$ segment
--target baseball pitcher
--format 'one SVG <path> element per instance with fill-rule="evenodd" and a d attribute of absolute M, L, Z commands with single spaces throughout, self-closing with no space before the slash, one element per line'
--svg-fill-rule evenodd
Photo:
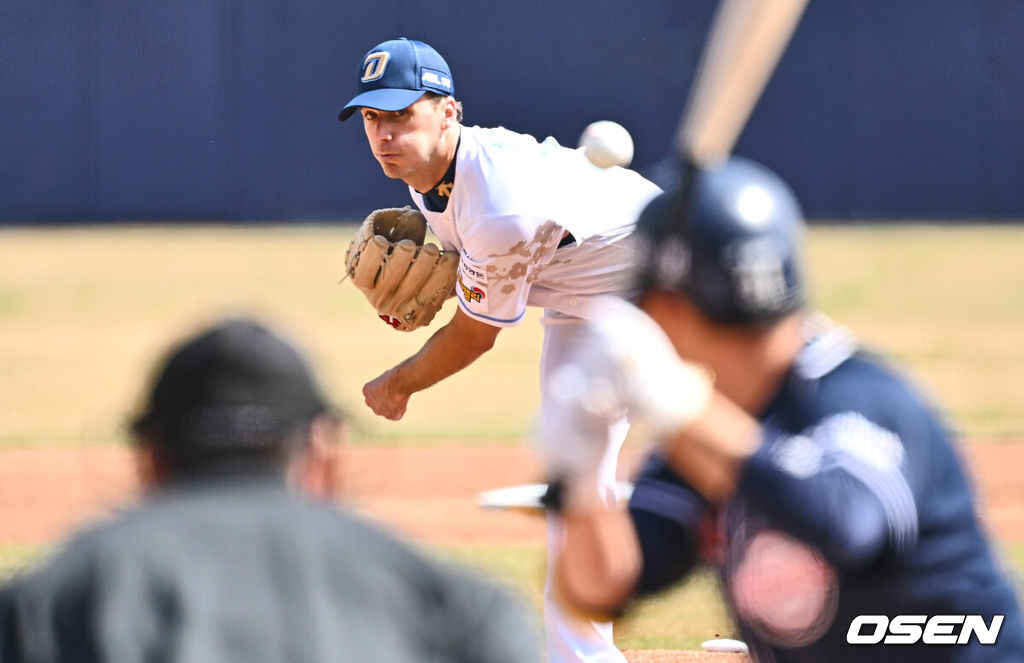
<path fill-rule="evenodd" d="M 543 307 L 545 333 L 540 367 L 542 403 L 551 397 L 549 377 L 577 341 L 581 312 L 590 298 L 606 294 L 625 294 L 634 253 L 630 232 L 639 213 L 660 189 L 631 170 L 596 167 L 579 151 L 504 129 L 463 126 L 461 104 L 455 100 L 453 75 L 443 57 L 423 42 L 401 38 L 375 45 L 361 60 L 358 72 L 359 93 L 339 113 L 342 121 L 360 112 L 371 151 L 388 177 L 405 181 L 418 211 L 391 210 L 386 214 L 392 221 L 377 226 L 368 218 L 348 253 L 348 273 L 384 319 L 397 329 L 408 330 L 427 324 L 452 290 L 459 305 L 453 317 L 427 340 L 421 350 L 363 386 L 367 405 L 378 415 L 394 420 L 402 418 L 410 396 L 465 368 L 492 347 L 500 330 L 520 323 L 527 306 Z M 566 614 L 548 598 L 545 617 L 551 661 L 623 661 L 612 642 L 610 624 L 585 621 Z M 620 416 L 603 440 L 601 484 L 612 485 L 617 454 L 626 433 L 625 416 Z M 441 251 L 425 248 L 408 217 L 419 217 L 442 242 Z M 549 520 L 549 552 L 561 538 L 560 523 Z M 398 224 L 393 240 L 386 235 Z"/>

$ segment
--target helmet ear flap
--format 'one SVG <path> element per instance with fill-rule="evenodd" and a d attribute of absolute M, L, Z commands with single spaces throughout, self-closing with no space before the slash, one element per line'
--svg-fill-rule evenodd
<path fill-rule="evenodd" d="M 805 299 L 801 263 L 803 217 L 793 192 L 776 174 L 753 162 L 735 157 L 714 168 L 683 173 L 681 188 L 661 194 L 646 207 L 636 225 L 642 253 L 638 270 L 640 290 L 658 288 L 688 296 L 703 314 L 720 323 L 765 324 L 802 307 Z"/>

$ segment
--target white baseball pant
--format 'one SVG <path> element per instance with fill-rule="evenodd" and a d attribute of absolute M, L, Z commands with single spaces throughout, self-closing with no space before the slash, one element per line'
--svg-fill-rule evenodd
<path fill-rule="evenodd" d="M 586 620 L 565 611 L 553 597 L 552 574 L 554 556 L 562 544 L 564 534 L 561 518 L 549 514 L 547 521 L 548 568 L 544 596 L 544 620 L 550 663 L 625 663 L 625 658 L 614 645 L 611 623 Z M 544 327 L 544 337 L 540 365 L 541 401 L 548 397 L 547 383 L 550 376 L 567 357 L 578 342 L 582 331 L 579 319 L 550 311 L 546 311 L 541 323 Z M 602 479 L 607 486 L 614 487 L 618 455 L 628 430 L 628 424 L 624 418 L 613 427 L 607 441 L 607 448 L 602 464 Z"/>

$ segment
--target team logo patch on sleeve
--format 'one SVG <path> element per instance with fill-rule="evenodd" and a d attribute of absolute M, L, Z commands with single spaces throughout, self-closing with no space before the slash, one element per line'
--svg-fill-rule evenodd
<path fill-rule="evenodd" d="M 838 573 L 816 549 L 778 530 L 765 529 L 752 534 L 743 544 L 741 555 L 729 568 L 729 582 L 727 587 L 739 616 L 764 639 L 777 646 L 789 648 L 801 647 L 818 640 L 834 622 L 838 607 Z"/>
<path fill-rule="evenodd" d="M 472 302 L 481 303 L 486 297 L 486 293 L 480 288 L 476 286 L 470 287 L 463 282 L 461 273 L 458 278 L 459 285 L 462 291 L 463 299 L 468 303 Z"/>
<path fill-rule="evenodd" d="M 481 314 L 488 313 L 492 308 L 488 299 L 489 292 L 488 285 L 487 265 L 474 261 L 463 251 L 458 270 L 457 283 L 457 289 L 458 295 L 470 311 Z"/>

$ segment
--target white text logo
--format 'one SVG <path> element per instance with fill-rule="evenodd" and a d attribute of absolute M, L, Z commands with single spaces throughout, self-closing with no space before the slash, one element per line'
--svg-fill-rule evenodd
<path fill-rule="evenodd" d="M 890 620 L 886 615 L 859 615 L 852 620 L 847 635 L 847 643 L 852 644 L 912 644 L 920 641 L 926 644 L 968 644 L 973 633 L 980 644 L 994 644 L 1001 628 L 1005 615 L 994 615 L 988 625 L 981 615 L 897 615 Z"/>
<path fill-rule="evenodd" d="M 421 75 L 421 82 L 424 84 L 432 84 L 436 86 L 442 87 L 447 90 L 451 90 L 451 79 L 448 77 L 433 71 L 423 71 Z"/>

